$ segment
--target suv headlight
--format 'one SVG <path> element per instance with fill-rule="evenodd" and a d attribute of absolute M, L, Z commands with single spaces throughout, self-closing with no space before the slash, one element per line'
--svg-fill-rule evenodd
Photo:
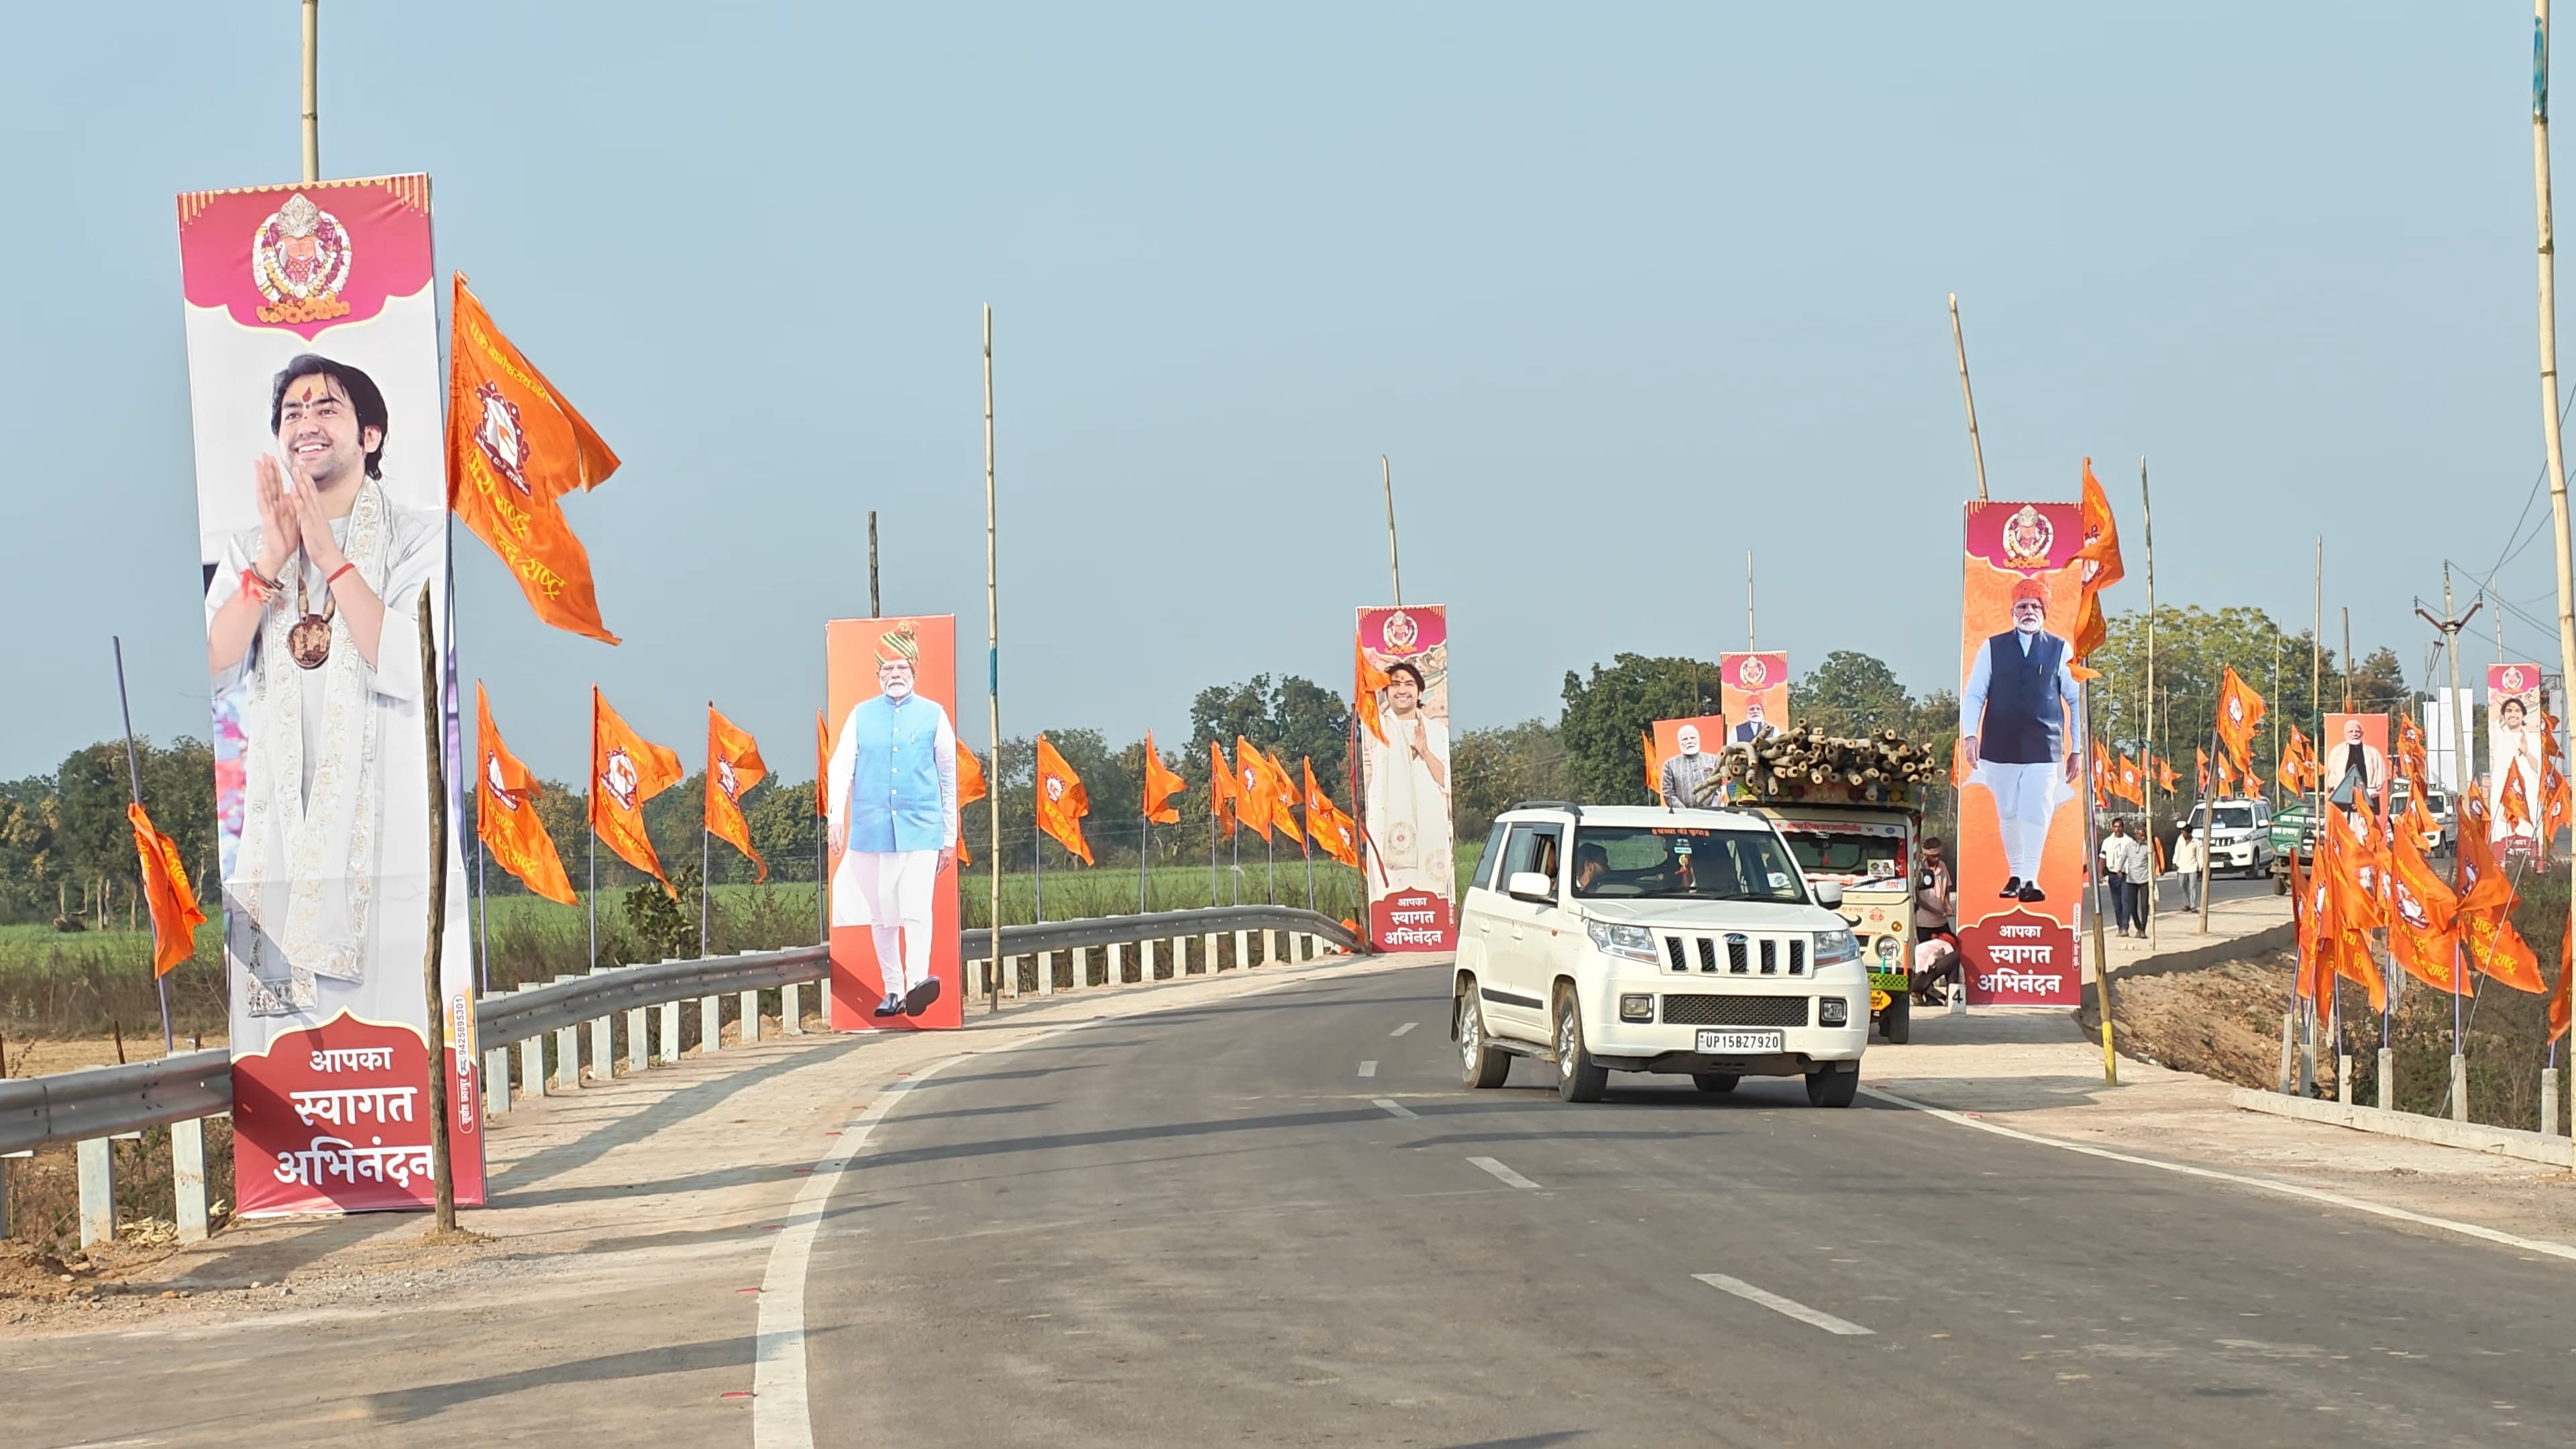
<path fill-rule="evenodd" d="M 1859 959 L 1860 952 L 1856 937 L 1852 931 L 1848 928 L 1817 932 L 1814 940 L 1815 964 L 1821 966 Z"/>
<path fill-rule="evenodd" d="M 1651 932 L 1640 926 L 1602 922 L 1587 922 L 1587 933 L 1594 946 L 1604 953 L 1651 964 L 1657 961 L 1654 941 Z"/>

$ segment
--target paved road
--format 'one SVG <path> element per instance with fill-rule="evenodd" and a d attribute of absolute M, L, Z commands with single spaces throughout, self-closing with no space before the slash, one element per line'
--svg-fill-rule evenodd
<path fill-rule="evenodd" d="M 2566 1363 L 2576 1338 L 2576 1267 L 2214 1183 L 2002 1138 L 1885 1104 L 1810 1110 L 1796 1084 L 1750 1084 L 1728 1099 L 1623 1075 L 1602 1105 L 1557 1103 L 1546 1067 L 1523 1061 L 1501 1092 L 1459 1090 L 1445 1033 L 1446 967 L 1425 967 L 1082 1029 L 1023 1050 L 967 1059 L 915 1088 L 843 1179 L 807 1279 L 813 1414 L 818 1444 L 927 1446 L 1872 1444 L 2534 1444 L 2562 1439 L 2576 1401 Z"/>

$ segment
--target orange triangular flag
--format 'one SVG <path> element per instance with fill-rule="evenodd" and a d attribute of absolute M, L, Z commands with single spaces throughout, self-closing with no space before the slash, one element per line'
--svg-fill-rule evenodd
<path fill-rule="evenodd" d="M 2561 974 L 2551 996 L 2547 1011 L 2550 1041 L 2568 1033 L 2571 1017 L 2570 975 L 2576 975 L 2576 914 L 2571 914 L 2567 932 L 2562 934 Z"/>
<path fill-rule="evenodd" d="M 2099 602 L 2099 594 L 2124 576 L 2115 520 L 2107 497 L 2092 471 L 2089 458 L 2083 461 L 2081 507 L 2084 541 L 2076 556 L 2081 565 L 2081 594 L 2077 626 L 2072 642 L 2072 657 L 2080 661 L 2090 656 L 2107 638 L 2107 629 Z"/>
<path fill-rule="evenodd" d="M 1306 839 L 1296 813 L 1303 802 L 1303 794 L 1277 757 L 1266 757 L 1265 761 L 1269 770 L 1273 795 L 1273 819 L 1276 826 L 1305 850 Z"/>
<path fill-rule="evenodd" d="M 1350 819 L 1340 811 L 1318 785 L 1309 759 L 1303 762 L 1305 782 L 1305 824 L 1309 836 L 1322 846 L 1329 857 L 1354 869 L 1359 865 L 1356 832 Z"/>
<path fill-rule="evenodd" d="M 751 844 L 747 821 L 740 807 L 741 798 L 768 774 L 753 737 L 720 714 L 710 701 L 705 826 L 716 838 L 725 839 L 759 866 L 758 879 L 765 880 L 767 865 Z"/>
<path fill-rule="evenodd" d="M 2456 896 L 2421 857 L 2420 838 L 2410 829 L 2398 831 L 2392 847 L 2393 867 L 2388 876 L 2386 921 L 2392 958 L 2411 975 L 2446 993 L 2461 987 L 2457 964 L 2460 939 Z"/>
<path fill-rule="evenodd" d="M 483 684 L 477 680 L 477 784 L 476 817 L 478 836 L 493 858 L 537 895 L 567 905 L 579 904 L 552 839 L 532 804 L 543 793 L 533 774 L 507 749 L 493 722 Z"/>
<path fill-rule="evenodd" d="M 155 976 L 160 977 L 195 954 L 195 930 L 208 919 L 193 894 L 177 842 L 156 829 L 141 803 L 131 803 L 127 812 L 139 858 L 140 878 L 153 927 Z"/>
<path fill-rule="evenodd" d="M 1236 822 L 1232 806 L 1236 788 L 1233 769 L 1227 760 L 1220 742 L 1212 741 L 1209 746 L 1211 767 L 1210 790 L 1212 816 L 1223 824 L 1225 834 L 1230 839 L 1235 832 Z"/>
<path fill-rule="evenodd" d="M 1354 710 L 1362 724 L 1382 743 L 1388 742 L 1380 720 L 1378 695 L 1390 682 L 1390 676 L 1370 660 L 1365 647 L 1355 637 L 1355 655 Z"/>
<path fill-rule="evenodd" d="M 1035 785 L 1035 810 L 1037 826 L 1087 865 L 1094 863 L 1092 854 L 1083 836 L 1080 821 L 1089 811 L 1086 791 L 1080 779 L 1042 733 L 1036 740 Z"/>
<path fill-rule="evenodd" d="M 559 510 L 563 494 L 595 487 L 613 473 L 620 462 L 592 427 L 499 332 L 460 274 L 454 275 L 450 391 L 446 435 L 448 503 L 451 510 L 511 568 L 540 621 L 616 645 L 600 617 L 586 551 Z"/>
<path fill-rule="evenodd" d="M 1266 757 L 1238 735 L 1233 786 L 1235 815 L 1244 825 L 1268 838 L 1271 828 L 1271 794 L 1267 787 Z"/>
<path fill-rule="evenodd" d="M 961 746 L 957 752 L 959 827 L 956 845 L 957 859 L 960 865 L 972 865 L 972 858 L 967 845 L 964 811 L 966 806 L 986 798 L 989 793 L 989 785 L 983 762 L 975 752 Z"/>
<path fill-rule="evenodd" d="M 675 899 L 677 894 L 664 875 L 644 821 L 643 804 L 684 779 L 685 773 L 677 754 L 634 733 L 593 687 L 593 754 L 589 793 L 589 823 L 596 836 L 629 864 L 654 876 Z"/>
<path fill-rule="evenodd" d="M 830 752 L 830 740 L 824 710 L 817 708 L 817 767 L 813 796 L 814 814 L 818 820 L 828 818 L 826 781 Z"/>
<path fill-rule="evenodd" d="M 1152 823 L 1178 823 L 1179 808 L 1173 803 L 1186 789 L 1186 781 L 1162 762 L 1149 729 L 1144 746 L 1144 774 L 1141 807 L 1143 816 Z"/>
<path fill-rule="evenodd" d="M 2230 666 L 2224 666 L 2217 712 L 2217 731 L 2228 755 L 2232 757 L 2240 773 L 2251 774 L 2251 743 L 2267 709 L 2262 696 L 2251 688 Z"/>
<path fill-rule="evenodd" d="M 2520 763 L 2517 759 L 2509 763 L 2500 792 L 2499 811 L 2504 824 L 2509 828 L 2528 828 L 2531 824 L 2528 796 L 2528 785 L 2521 771 Z"/>

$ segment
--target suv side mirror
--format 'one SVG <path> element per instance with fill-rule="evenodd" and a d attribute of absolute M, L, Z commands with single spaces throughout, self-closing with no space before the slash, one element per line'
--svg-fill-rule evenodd
<path fill-rule="evenodd" d="M 1554 882 L 1547 874 L 1535 871 L 1519 871 L 1511 874 L 1507 882 L 1507 893 L 1517 899 L 1536 902 L 1552 901 L 1554 894 Z"/>
<path fill-rule="evenodd" d="M 1822 907 L 1830 909 L 1839 909 L 1843 903 L 1844 893 L 1841 884 L 1825 881 L 1813 882 L 1812 887 L 1815 903 Z"/>

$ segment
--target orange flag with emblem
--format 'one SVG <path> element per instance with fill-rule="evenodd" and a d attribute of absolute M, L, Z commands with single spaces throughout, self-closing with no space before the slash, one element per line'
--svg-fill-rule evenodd
<path fill-rule="evenodd" d="M 1162 763 L 1149 729 L 1144 746 L 1144 775 L 1141 805 L 1143 817 L 1154 823 L 1176 824 L 1180 816 L 1178 808 L 1173 802 L 1186 790 L 1185 780 Z"/>
<path fill-rule="evenodd" d="M 2081 565 L 2082 592 L 2072 647 L 2073 658 L 2080 661 L 2089 657 L 2107 639 L 2107 630 L 2098 595 L 2124 576 L 2115 519 L 2105 493 L 2095 476 L 2087 458 L 2082 469 L 2081 511 L 2084 539 L 2076 557 Z"/>
<path fill-rule="evenodd" d="M 477 834 L 494 860 L 539 896 L 567 905 L 579 904 L 550 835 L 531 804 L 543 793 L 533 774 L 507 748 L 493 722 L 483 684 L 477 680 Z"/>
<path fill-rule="evenodd" d="M 1242 824 L 1268 838 L 1271 830 L 1271 792 L 1267 787 L 1268 775 L 1265 757 L 1238 735 L 1232 793 L 1235 814 Z"/>
<path fill-rule="evenodd" d="M 1329 798 L 1317 783 L 1309 760 L 1304 761 L 1305 807 L 1306 827 L 1310 836 L 1323 847 L 1328 856 L 1346 866 L 1357 868 L 1359 862 L 1356 831 L 1352 822 Z"/>
<path fill-rule="evenodd" d="M 2444 992 L 2456 991 L 2461 986 L 2457 965 L 2460 937 L 2456 895 L 2432 870 L 2421 855 L 2420 840 L 2412 830 L 2400 830 L 2391 846 L 2392 868 L 2388 876 L 2386 921 L 2392 957 L 2410 974 Z"/>
<path fill-rule="evenodd" d="M 2137 763 L 2122 753 L 2117 757 L 2115 793 L 2131 803 L 2144 806 L 2144 776 Z"/>
<path fill-rule="evenodd" d="M 177 842 L 156 829 L 143 805 L 131 802 L 126 809 L 138 853 L 142 891 L 150 913 L 154 943 L 153 959 L 156 979 L 194 955 L 196 929 L 208 919 L 194 896 Z"/>
<path fill-rule="evenodd" d="M 957 753 L 958 784 L 960 813 L 958 838 L 956 842 L 957 860 L 962 865 L 972 865 L 972 858 L 967 846 L 964 810 L 966 806 L 986 798 L 989 792 L 988 779 L 981 759 L 973 750 L 960 747 Z"/>
<path fill-rule="evenodd" d="M 2217 711 L 2217 730 L 2222 742 L 2241 773 L 2251 774 L 2251 744 L 2266 712 L 2266 702 L 2230 666 L 2224 666 Z"/>
<path fill-rule="evenodd" d="M 2316 877 L 2311 887 L 2312 905 L 2319 911 L 2318 950 L 2309 992 L 2316 1000 L 2325 998 L 2334 975 L 2357 981 L 2365 987 L 2374 1011 L 2385 1009 L 2386 984 L 2369 949 L 2368 931 L 2381 917 L 2374 884 L 2362 883 L 2360 875 L 2372 857 L 2346 821 L 2331 820 L 2319 834 Z"/>
<path fill-rule="evenodd" d="M 2156 758 L 2153 763 L 2159 789 L 2168 794 L 2174 793 L 2178 788 L 2180 782 L 2178 776 L 2166 758 Z"/>
<path fill-rule="evenodd" d="M 675 752 L 647 741 L 633 731 L 593 687 L 593 755 L 589 785 L 588 820 L 593 833 L 629 864 L 652 875 L 675 900 L 677 893 L 665 877 L 645 824 L 644 803 L 685 779 L 684 768 Z"/>
<path fill-rule="evenodd" d="M 1303 844 L 1304 836 L 1295 811 L 1304 801 L 1297 785 L 1277 757 L 1264 755 L 1262 761 L 1268 777 L 1271 799 L 1271 817 L 1274 827 L 1291 842 Z"/>
<path fill-rule="evenodd" d="M 2208 752 L 2204 749 L 2195 748 L 2197 767 L 2197 789 L 2199 794 L 2205 796 L 2209 794 L 2211 788 L 2210 759 Z"/>
<path fill-rule="evenodd" d="M 2571 1018 L 2570 976 L 2576 973 L 2576 914 L 2571 914 L 2567 931 L 2562 934 L 2561 973 L 2548 1005 L 2547 1014 L 2550 1041 L 2554 1041 L 2568 1032 Z"/>
<path fill-rule="evenodd" d="M 1035 787 L 1035 808 L 1038 827 L 1087 865 L 1095 863 L 1079 823 L 1089 810 L 1086 791 L 1080 779 L 1042 733 L 1036 740 Z"/>
<path fill-rule="evenodd" d="M 765 880 L 767 864 L 752 846 L 747 822 L 740 805 L 741 797 L 766 777 L 767 769 L 759 754 L 754 737 L 720 714 L 710 701 L 707 774 L 704 810 L 706 829 L 750 858 L 759 866 L 758 879 Z"/>
<path fill-rule="evenodd" d="M 1353 708 L 1359 720 L 1380 743 L 1388 742 L 1379 717 L 1378 692 L 1388 686 L 1391 677 L 1369 659 L 1365 646 L 1355 637 L 1355 671 Z"/>
<path fill-rule="evenodd" d="M 596 487 L 615 471 L 620 461 L 585 419 L 501 333 L 457 272 L 453 280 L 450 393 L 446 432 L 448 506 L 512 570 L 537 617 L 548 625 L 616 644 L 600 617 L 587 552 L 559 508 L 563 495 Z"/>
<path fill-rule="evenodd" d="M 1232 802 L 1235 792 L 1234 773 L 1219 742 L 1211 741 L 1209 746 L 1211 775 L 1210 780 L 1211 813 L 1213 818 L 1222 823 L 1225 835 L 1231 839 L 1237 826 Z"/>
<path fill-rule="evenodd" d="M 2511 762 L 2504 777 L 2499 804 L 2501 817 L 2507 828 L 2528 828 L 2532 823 L 2527 800 L 2528 788 L 2518 759 Z"/>

